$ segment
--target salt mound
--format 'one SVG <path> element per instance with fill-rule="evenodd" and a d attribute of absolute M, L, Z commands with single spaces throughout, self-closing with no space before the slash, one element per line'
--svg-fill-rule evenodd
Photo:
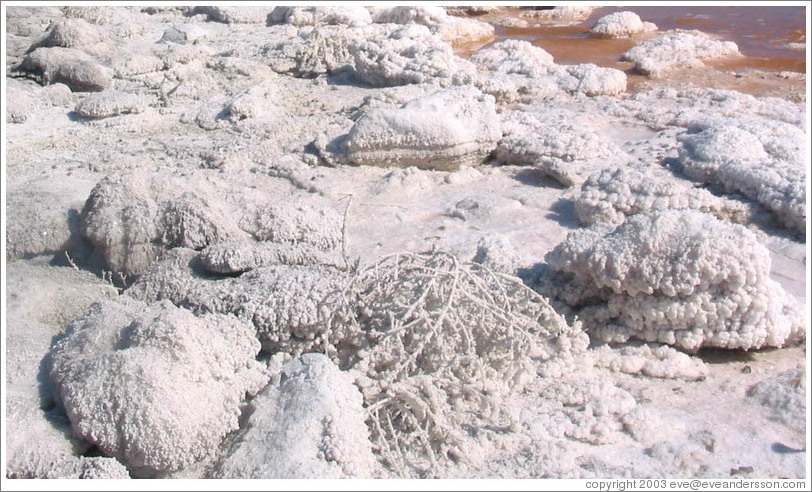
<path fill-rule="evenodd" d="M 435 82 L 444 86 L 457 82 L 464 82 L 473 78 L 475 71 L 469 62 L 455 56 L 451 46 L 432 33 L 427 27 L 414 23 L 396 27 L 372 35 L 365 41 L 356 46 L 354 50 L 354 66 L 357 77 L 363 83 L 378 87 Z"/>
<path fill-rule="evenodd" d="M 576 309 L 586 328 L 599 340 L 610 342 L 625 342 L 631 338 L 669 344 L 692 352 L 704 346 L 747 350 L 788 345 L 805 339 L 804 320 L 797 301 L 770 277 L 770 252 L 743 226 L 726 223 L 698 211 L 668 211 L 634 214 L 618 227 L 603 225 L 573 232 L 546 257 L 550 267 L 560 275 L 552 280 L 552 289 L 560 299 Z"/>
<path fill-rule="evenodd" d="M 75 111 L 81 116 L 88 118 L 105 118 L 125 114 L 139 113 L 145 110 L 148 105 L 148 99 L 139 95 L 116 91 L 105 91 L 88 95 L 77 104 Z"/>
<path fill-rule="evenodd" d="M 634 62 L 636 70 L 641 74 L 656 77 L 661 75 L 667 71 L 679 68 L 699 68 L 703 66 L 702 60 L 740 55 L 738 47 L 734 42 L 714 40 L 708 35 L 699 31 L 687 31 L 678 30 L 665 33 L 655 38 L 645 41 L 623 54 L 622 60 Z"/>
<path fill-rule="evenodd" d="M 270 23 L 287 23 L 298 27 L 320 25 L 344 25 L 356 27 L 372 23 L 373 19 L 368 9 L 362 6 L 350 5 L 345 6 L 303 7 L 275 7 L 268 18 Z"/>
<path fill-rule="evenodd" d="M 278 479 L 311 478 L 327 479 L 350 478 L 371 478 L 372 471 L 377 467 L 368 436 L 361 395 L 349 374 L 341 371 L 323 354 L 309 353 L 288 362 L 274 381 L 249 404 L 250 417 L 246 427 L 225 457 L 218 465 L 214 474 L 218 478 Z"/>
<path fill-rule="evenodd" d="M 82 208 L 85 198 L 92 187 L 92 183 L 74 178 L 62 177 L 60 178 L 41 178 L 25 182 L 8 189 L 6 203 L 8 214 L 5 230 L 7 259 L 28 257 L 43 254 L 62 254 L 66 251 L 74 255 L 74 248 L 79 248 L 79 212 Z"/>
<path fill-rule="evenodd" d="M 218 205 L 203 199 L 194 191 L 178 192 L 175 198 L 161 201 L 160 196 L 166 184 L 166 179 L 159 185 L 155 176 L 131 173 L 126 175 L 111 176 L 103 179 L 93 188 L 82 211 L 82 235 L 94 245 L 94 253 L 106 268 L 126 276 L 138 274 L 166 249 L 177 247 L 201 248 L 213 243 L 238 239 L 246 235 L 233 224 L 234 220 L 223 214 Z M 182 187 L 173 189 L 177 192 L 187 185 L 177 183 Z"/>
<path fill-rule="evenodd" d="M 727 191 L 739 193 L 759 203 L 776 215 L 782 224 L 802 234 L 806 232 L 806 175 L 805 152 L 808 141 L 806 133 L 795 126 L 775 120 L 759 119 L 744 120 L 722 119 L 696 121 L 680 139 L 683 145 L 679 155 L 679 168 L 691 179 L 718 186 Z"/>
<path fill-rule="evenodd" d="M 571 113 L 556 111 L 519 111 L 511 113 L 503 113 L 504 136 L 496 148 L 495 159 L 502 164 L 534 166 L 543 173 L 565 186 L 580 185 L 590 173 L 594 162 L 613 163 L 623 164 L 628 161 L 628 156 L 607 136 L 601 133 L 585 121 L 577 121 Z"/>
<path fill-rule="evenodd" d="M 66 18 L 61 19 L 54 23 L 42 37 L 42 38 L 33 44 L 30 50 L 31 51 L 39 47 L 53 47 L 76 48 L 91 46 L 103 42 L 107 39 L 107 33 L 97 25 L 91 24 L 80 18 Z"/>
<path fill-rule="evenodd" d="M 454 170 L 463 165 L 471 166 L 479 164 L 487 158 L 501 136 L 493 98 L 468 85 L 447 89 L 410 101 L 398 109 L 371 109 L 355 123 L 347 136 L 345 144 L 348 160 L 359 165 L 390 166 L 404 167 L 413 166 L 423 169 Z"/>
<path fill-rule="evenodd" d="M 580 191 L 573 199 L 575 215 L 582 224 L 589 225 L 599 222 L 620 223 L 628 216 L 641 212 L 670 209 L 681 210 L 696 210 L 714 215 L 720 219 L 738 223 L 745 223 L 750 216 L 749 206 L 741 202 L 719 197 L 702 188 L 696 188 L 658 168 L 617 168 L 604 170 L 590 176 L 583 184 Z"/>
<path fill-rule="evenodd" d="M 343 289 L 347 281 L 346 274 L 332 267 L 317 265 L 304 266 L 279 264 L 258 266 L 236 278 L 213 276 L 205 271 L 199 257 L 207 255 L 183 248 L 176 248 L 154 263 L 125 291 L 128 295 L 146 302 L 166 300 L 199 313 L 216 313 L 231 314 L 253 325 L 264 349 L 273 352 L 282 351 L 293 354 L 299 354 L 323 347 L 328 327 L 327 318 L 335 305 L 331 298 L 334 293 Z"/>
<path fill-rule="evenodd" d="M 77 436 L 94 443 L 106 454 L 120 459 L 134 472 L 148 474 L 178 470 L 213 453 L 227 433 L 238 428 L 239 405 L 246 395 L 255 394 L 268 382 L 262 366 L 254 358 L 259 350 L 259 344 L 249 326 L 231 317 L 213 314 L 199 318 L 166 302 L 149 305 L 124 297 L 115 300 L 95 304 L 71 324 L 65 336 L 52 349 L 53 365 L 51 375 Z M 195 402 L 195 411 L 189 411 L 189 402 Z"/>
<path fill-rule="evenodd" d="M 53 48 L 42 47 L 36 49 L 27 55 L 20 64 L 19 69 L 40 76 L 44 84 L 62 83 L 71 88 L 73 92 L 96 92 L 104 90 L 111 86 L 113 74 L 112 70 L 93 60 L 91 56 L 74 48 L 52 47 Z"/>
<path fill-rule="evenodd" d="M 803 435 L 805 430 L 806 403 L 807 399 L 805 374 L 803 369 L 797 369 L 784 372 L 776 376 L 760 382 L 747 389 L 747 396 L 753 398 L 771 411 L 773 419 L 783 423 L 792 429 L 797 431 Z"/>
<path fill-rule="evenodd" d="M 526 95 L 541 97 L 564 92 L 589 96 L 606 95 L 616 95 L 626 90 L 626 75 L 620 70 L 599 67 L 593 64 L 567 65 L 557 65 L 550 54 L 541 48 L 531 45 L 528 41 L 514 40 L 505 40 L 490 45 L 475 52 L 469 59 L 481 70 L 473 83 L 482 90 L 508 102 L 520 99 Z"/>
<path fill-rule="evenodd" d="M 431 7 L 401 6 L 397 7 L 372 7 L 374 23 L 388 23 L 405 24 L 414 23 L 426 26 L 441 39 L 453 45 L 478 39 L 494 37 L 495 29 L 489 24 L 473 19 L 460 18 L 449 15 L 444 7 L 435 6 Z"/>
<path fill-rule="evenodd" d="M 649 22 L 643 22 L 638 15 L 630 11 L 622 11 L 613 13 L 600 18 L 588 33 L 593 37 L 614 39 L 631 37 L 636 34 L 652 32 L 657 30 L 657 26 Z"/>

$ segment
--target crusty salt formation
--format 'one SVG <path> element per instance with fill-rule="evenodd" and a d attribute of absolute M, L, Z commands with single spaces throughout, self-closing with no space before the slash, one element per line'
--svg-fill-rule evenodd
<path fill-rule="evenodd" d="M 673 30 L 665 32 L 632 48 L 621 56 L 623 60 L 635 63 L 635 69 L 642 74 L 657 77 L 662 75 L 669 70 L 698 68 L 703 66 L 703 60 L 722 57 L 741 56 L 737 45 L 730 41 L 719 41 L 700 31 Z"/>
<path fill-rule="evenodd" d="M 751 213 L 748 205 L 740 201 L 715 196 L 706 189 L 694 187 L 686 182 L 675 177 L 663 169 L 654 167 L 640 168 L 629 167 L 606 169 L 590 176 L 583 184 L 580 190 L 573 200 L 575 215 L 582 224 L 591 225 L 599 222 L 620 223 L 628 216 L 641 212 L 670 209 L 681 210 L 696 210 L 714 215 L 718 218 L 736 223 L 745 223 Z"/>
<path fill-rule="evenodd" d="M 624 342 L 632 338 L 672 345 L 688 351 L 695 351 L 705 346 L 747 350 L 788 345 L 805 339 L 804 320 L 798 302 L 770 277 L 770 252 L 743 226 L 727 223 L 701 212 L 668 210 L 642 213 L 629 217 L 620 226 L 601 225 L 573 232 L 546 257 L 548 264 L 560 276 L 552 288 L 558 298 L 575 308 L 587 331 L 599 340 L 609 342 Z"/>
<path fill-rule="evenodd" d="M 600 18 L 590 30 L 588 34 L 592 37 L 613 39 L 630 37 L 637 34 L 652 32 L 657 30 L 657 26 L 650 22 L 643 22 L 636 13 L 629 11 L 622 11 L 613 13 Z"/>
<path fill-rule="evenodd" d="M 132 472 L 144 476 L 174 471 L 214 454 L 224 436 L 239 427 L 240 404 L 246 396 L 257 393 L 268 382 L 265 368 L 254 359 L 261 347 L 250 326 L 230 316 L 211 314 L 198 317 L 165 301 L 149 305 L 126 297 L 94 304 L 81 316 L 72 322 L 65 336 L 53 348 L 50 374 L 69 418 L 76 436 L 96 444 L 105 455 L 117 457 Z"/>
<path fill-rule="evenodd" d="M 680 139 L 681 145 L 678 166 L 690 179 L 720 187 L 726 191 L 739 193 L 757 202 L 775 214 L 781 224 L 803 235 L 806 230 L 806 172 L 805 154 L 808 143 L 807 135 L 803 130 L 791 124 L 769 119 L 734 120 L 730 119 L 697 120 Z"/>
<path fill-rule="evenodd" d="M 40 76 L 44 84 L 62 83 L 70 87 L 73 92 L 96 92 L 104 90 L 112 85 L 113 71 L 97 62 L 89 55 L 84 52 L 73 48 L 53 47 L 42 47 L 34 50 L 24 58 L 19 68 L 24 71 Z"/>
<path fill-rule="evenodd" d="M 322 348 L 329 326 L 327 318 L 334 307 L 333 294 L 343 289 L 347 281 L 345 273 L 333 267 L 318 265 L 297 265 L 277 264 L 254 268 L 238 277 L 214 276 L 207 272 L 200 259 L 201 254 L 185 248 L 174 248 L 163 259 L 152 264 L 125 293 L 146 302 L 168 300 L 176 305 L 185 307 L 197 313 L 216 313 L 231 314 L 253 325 L 264 349 L 271 352 L 283 351 L 294 355 Z"/>
<path fill-rule="evenodd" d="M 805 433 L 805 422 L 807 397 L 806 392 L 806 377 L 803 369 L 793 369 L 781 373 L 751 386 L 747 391 L 747 396 L 753 399 L 768 409 L 772 419 L 782 423 L 801 434 Z"/>
<path fill-rule="evenodd" d="M 149 100 L 145 97 L 133 94 L 116 91 L 105 91 L 90 94 L 78 103 L 75 110 L 77 114 L 87 118 L 104 118 L 123 114 L 140 113 L 147 107 Z"/>
<path fill-rule="evenodd" d="M 629 161 L 628 156 L 609 138 L 587 123 L 576 120 L 571 113 L 563 112 L 539 111 L 535 112 L 521 111 L 504 116 L 504 137 L 499 143 L 494 154 L 495 160 L 503 164 L 533 166 L 564 186 L 580 185 L 590 173 L 596 161 L 604 165 L 611 162 L 623 164 Z"/>
<path fill-rule="evenodd" d="M 480 265 L 461 262 L 449 253 L 433 252 L 424 254 L 401 253 L 382 258 L 357 273 L 343 296 L 343 305 L 333 316 L 333 338 L 344 340 L 343 344 L 331 343 L 333 355 L 344 364 L 352 365 L 366 376 L 360 383 L 369 415 L 373 441 L 387 464 L 400 476 L 431 476 L 450 459 L 464 461 L 478 444 L 462 430 L 465 425 L 510 427 L 510 419 L 502 404 L 502 398 L 526 384 L 545 364 L 583 350 L 587 342 L 585 335 L 565 322 L 542 297 L 523 285 L 518 278 L 493 272 Z"/>
<path fill-rule="evenodd" d="M 398 26 L 393 30 L 387 29 L 371 36 L 354 49 L 354 68 L 359 80 L 374 87 L 383 87 L 434 82 L 446 86 L 457 81 L 464 81 L 473 77 L 475 70 L 467 61 L 455 56 L 450 46 L 435 35 L 426 27 L 418 24 L 411 23 L 403 26 Z"/>
<path fill-rule="evenodd" d="M 227 217 L 217 213 L 217 209 L 193 191 L 182 192 L 178 196 L 159 202 L 155 176 L 131 173 L 126 175 L 110 176 L 103 179 L 93 188 L 82 211 L 82 233 L 94 246 L 94 253 L 105 266 L 114 272 L 126 276 L 139 274 L 166 249 L 181 247 L 200 249 L 211 243 L 238 239 L 245 236 Z"/>
<path fill-rule="evenodd" d="M 534 96 L 541 97 L 559 94 L 563 92 L 591 96 L 620 94 L 626 90 L 626 75 L 620 70 L 599 67 L 593 64 L 558 65 L 553 62 L 553 57 L 543 49 L 522 40 L 504 40 L 485 47 L 474 53 L 469 59 L 481 70 L 473 82 L 482 91 L 508 102 Z"/>
<path fill-rule="evenodd" d="M 482 93 L 470 86 L 462 86 L 442 90 L 408 102 L 398 109 L 371 109 L 355 123 L 347 136 L 345 144 L 348 159 L 355 164 L 364 165 L 405 167 L 414 166 L 422 169 L 455 170 L 463 165 L 474 166 L 484 161 L 495 147 L 501 134 L 493 97 Z"/>
<path fill-rule="evenodd" d="M 286 364 L 268 386 L 249 403 L 250 416 L 246 427 L 217 466 L 213 475 L 218 478 L 276 479 L 309 479 L 370 478 L 377 465 L 370 445 L 361 395 L 350 374 L 342 371 L 323 354 L 308 353 L 294 359 Z"/>

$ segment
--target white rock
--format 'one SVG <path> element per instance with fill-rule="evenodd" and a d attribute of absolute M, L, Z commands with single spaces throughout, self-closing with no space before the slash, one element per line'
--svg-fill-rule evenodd
<path fill-rule="evenodd" d="M 643 22 L 636 13 L 629 11 L 622 11 L 610 14 L 600 18 L 589 32 L 590 36 L 601 38 L 625 38 L 630 37 L 636 34 L 652 32 L 657 30 L 657 26 L 649 22 Z"/>
<path fill-rule="evenodd" d="M 678 30 L 665 33 L 655 38 L 645 41 L 623 54 L 622 60 L 634 62 L 635 68 L 639 73 L 656 77 L 660 76 L 669 70 L 680 68 L 698 68 L 703 66 L 702 60 L 725 57 L 741 56 L 737 45 L 730 41 L 718 41 L 699 31 L 687 31 Z"/>
<path fill-rule="evenodd" d="M 349 374 L 342 372 L 323 354 L 310 353 L 300 356 L 283 366 L 278 382 L 267 387 L 250 404 L 252 412 L 246 429 L 232 446 L 226 457 L 218 464 L 215 474 L 218 478 L 263 479 L 305 479 L 370 478 L 377 464 L 372 453 L 361 395 Z"/>
<path fill-rule="evenodd" d="M 148 305 L 123 296 L 115 300 L 95 304 L 71 324 L 64 339 L 60 340 L 52 350 L 53 363 L 50 374 L 70 419 L 75 435 L 97 445 L 106 455 L 117 457 L 135 473 L 146 475 L 177 470 L 212 455 L 226 434 L 238 428 L 239 406 L 247 394 L 254 394 L 267 384 L 267 374 L 255 357 L 260 348 L 252 327 L 232 317 L 214 314 L 197 318 L 188 311 L 173 306 L 167 301 Z"/>
<path fill-rule="evenodd" d="M 482 94 L 470 85 L 446 89 L 411 101 L 398 109 L 372 109 L 357 121 L 348 134 L 345 145 L 350 162 L 361 165 L 409 167 L 414 166 L 422 169 L 455 170 L 463 165 L 474 166 L 484 161 L 495 147 L 501 134 L 493 97 Z"/>
<path fill-rule="evenodd" d="M 558 295 L 570 305 L 581 308 L 577 313 L 593 337 L 609 343 L 624 342 L 631 338 L 673 345 L 692 352 L 704 346 L 749 350 L 765 347 L 780 347 L 802 341 L 805 337 L 804 322 L 799 303 L 770 277 L 771 254 L 749 230 L 740 225 L 726 223 L 702 212 L 666 210 L 633 215 L 617 228 L 599 226 L 571 233 L 566 240 L 546 256 L 553 271 L 569 274 L 571 284 L 567 284 L 567 275 L 557 283 Z"/>

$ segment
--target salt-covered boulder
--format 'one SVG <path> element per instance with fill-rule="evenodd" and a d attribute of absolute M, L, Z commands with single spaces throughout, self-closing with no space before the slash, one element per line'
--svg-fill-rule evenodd
<path fill-rule="evenodd" d="M 489 24 L 473 19 L 454 17 L 448 14 L 445 8 L 438 6 L 399 6 L 395 7 L 372 7 L 372 19 L 377 23 L 385 23 L 406 24 L 413 23 L 426 26 L 443 40 L 453 45 L 460 43 L 473 41 L 478 39 L 489 38 L 495 35 L 495 29 Z"/>
<path fill-rule="evenodd" d="M 354 67 L 356 76 L 361 82 L 378 87 L 435 82 L 445 86 L 458 81 L 464 82 L 473 78 L 476 70 L 470 63 L 454 55 L 451 46 L 432 33 L 427 27 L 414 23 L 383 30 L 357 45 L 354 49 Z"/>
<path fill-rule="evenodd" d="M 139 113 L 145 110 L 149 103 L 149 101 L 146 97 L 141 95 L 117 91 L 105 91 L 90 94 L 77 103 L 75 110 L 76 113 L 86 118 L 97 119 L 105 118 L 125 114 L 132 114 Z"/>
<path fill-rule="evenodd" d="M 4 347 L 7 355 L 4 368 L 5 431 L 6 435 L 4 454 L 6 477 L 36 479 L 109 478 L 114 479 L 130 478 L 126 468 L 114 458 L 80 456 L 89 450 L 90 445 L 72 435 L 69 421 L 62 411 L 54 406 L 54 390 L 47 380 L 48 356 L 54 337 L 61 334 L 71 320 L 82 313 L 86 307 L 94 302 L 118 296 L 115 288 L 91 274 L 69 267 L 51 267 L 46 256 L 30 260 L 6 262 L 4 274 L 6 283 L 4 327 Z"/>
<path fill-rule="evenodd" d="M 533 166 L 564 186 L 580 185 L 591 173 L 595 162 L 604 165 L 614 162 L 620 164 L 628 162 L 629 158 L 612 140 L 587 122 L 580 122 L 571 113 L 556 111 L 538 112 L 518 111 L 504 115 L 504 136 L 496 148 L 494 156 L 497 161 L 503 164 Z"/>
<path fill-rule="evenodd" d="M 45 254 L 74 254 L 74 249 L 79 247 L 80 212 L 86 197 L 93 185 L 88 181 L 67 177 L 59 178 L 38 178 L 8 188 L 6 201 L 7 219 L 5 230 L 7 258 L 20 258 Z"/>
<path fill-rule="evenodd" d="M 210 244 L 247 238 L 247 234 L 239 229 L 235 223 L 239 220 L 230 213 L 228 207 L 215 197 L 205 199 L 178 180 L 172 197 L 167 195 L 166 178 L 140 173 L 131 173 L 103 178 L 92 190 L 82 210 L 81 219 L 82 236 L 93 245 L 95 258 L 106 268 L 126 276 L 138 274 L 167 249 L 178 247 L 201 249 Z"/>
<path fill-rule="evenodd" d="M 268 17 L 268 21 L 273 24 L 286 23 L 298 27 L 320 25 L 333 25 L 362 26 L 374 22 L 368 8 L 358 5 L 344 5 L 342 6 L 317 6 L 275 7 Z"/>
<path fill-rule="evenodd" d="M 682 144 L 679 154 L 677 165 L 686 176 L 699 182 L 717 186 L 729 192 L 739 193 L 757 202 L 775 214 L 783 225 L 805 235 L 806 225 L 806 169 L 805 156 L 808 140 L 806 133 L 794 125 L 778 121 L 765 119 L 750 119 L 740 120 L 732 119 L 705 119 L 694 122 L 679 139 Z"/>
<path fill-rule="evenodd" d="M 346 273 L 325 265 L 298 265 L 276 264 L 265 266 L 253 264 L 251 270 L 237 277 L 214 277 L 207 273 L 199 257 L 208 255 L 183 248 L 176 248 L 154 263 L 126 291 L 128 295 L 146 302 L 166 300 L 199 313 L 220 313 L 231 314 L 252 324 L 264 349 L 272 352 L 281 351 L 297 354 L 313 350 L 325 343 L 324 337 L 328 334 L 328 319 L 335 300 L 329 300 L 331 295 L 342 290 L 347 280 Z"/>
<path fill-rule="evenodd" d="M 583 184 L 580 191 L 573 199 L 575 215 L 582 224 L 589 225 L 601 222 L 620 224 L 626 217 L 640 212 L 669 209 L 691 209 L 711 214 L 721 219 L 743 224 L 751 215 L 750 206 L 740 201 L 716 196 L 705 189 L 692 186 L 686 181 L 676 178 L 667 171 L 658 167 L 637 168 L 635 167 L 605 169 L 590 176 Z"/>
<path fill-rule="evenodd" d="M 807 385 L 803 369 L 792 369 L 784 372 L 753 385 L 747 391 L 747 396 L 753 399 L 768 409 L 771 419 L 782 423 L 804 436 L 805 431 L 806 401 L 807 401 L 806 390 Z"/>
<path fill-rule="evenodd" d="M 229 24 L 264 24 L 273 8 L 269 6 L 243 6 L 195 6 L 192 12 L 196 14 L 202 14 L 207 16 L 208 20 L 218 22 Z"/>
<path fill-rule="evenodd" d="M 456 170 L 462 165 L 473 166 L 483 162 L 494 148 L 501 135 L 493 97 L 482 94 L 470 85 L 447 89 L 410 101 L 398 109 L 372 109 L 356 121 L 345 141 L 346 154 L 351 162 L 360 165 L 408 167 L 413 166 L 423 169 Z"/>
<path fill-rule="evenodd" d="M 56 21 L 40 39 L 33 44 L 30 50 L 31 51 L 39 47 L 52 47 L 79 48 L 92 46 L 107 40 L 107 34 L 102 28 L 97 25 L 92 24 L 80 18 L 65 18 Z"/>
<path fill-rule="evenodd" d="M 690 69 L 704 66 L 702 60 L 726 57 L 741 56 L 736 43 L 729 41 L 719 41 L 706 34 L 699 31 L 691 31 L 675 30 L 646 41 L 632 48 L 622 55 L 622 60 L 635 63 L 635 68 L 640 74 L 658 77 L 672 69 Z"/>
<path fill-rule="evenodd" d="M 702 212 L 665 210 L 634 215 L 617 227 L 602 225 L 573 232 L 545 258 L 553 271 L 559 275 L 551 280 L 556 296 L 574 308 L 587 329 L 595 339 L 607 342 L 625 342 L 631 338 L 668 344 L 690 351 L 711 347 L 749 350 L 797 343 L 805 338 L 804 318 L 798 302 L 770 277 L 771 254 L 749 230 L 742 226 L 721 221 Z"/>
<path fill-rule="evenodd" d="M 589 32 L 590 37 L 615 39 L 618 38 L 627 38 L 637 34 L 653 32 L 657 30 L 657 26 L 650 22 L 643 22 L 636 13 L 629 11 L 622 11 L 606 15 L 598 20 Z"/>
<path fill-rule="evenodd" d="M 525 8 L 521 11 L 521 16 L 544 24 L 563 25 L 570 25 L 579 23 L 587 19 L 595 9 L 595 6 L 572 5 L 565 5 L 563 6 L 556 6 L 552 8 L 547 7 L 537 8 L 533 7 Z"/>
<path fill-rule="evenodd" d="M 144 476 L 177 470 L 212 455 L 226 434 L 239 428 L 240 404 L 247 395 L 255 394 L 266 385 L 268 377 L 263 366 L 254 359 L 260 348 L 251 326 L 229 316 L 210 314 L 197 318 L 188 311 L 164 302 L 148 305 L 127 297 L 121 297 L 115 300 L 94 304 L 83 315 L 72 322 L 64 338 L 55 344 L 51 354 L 53 362 L 50 374 L 77 437 L 96 444 L 105 455 L 113 456 L 124 462 L 134 474 Z"/>
<path fill-rule="evenodd" d="M 275 381 L 250 402 L 250 416 L 245 429 L 231 447 L 226 456 L 217 466 L 214 475 L 218 478 L 281 479 L 301 478 L 305 479 L 370 478 L 377 463 L 372 453 L 361 393 L 354 385 L 351 375 L 343 372 L 323 354 L 308 353 L 294 359 L 285 365 Z"/>
<path fill-rule="evenodd" d="M 19 67 L 23 71 L 30 72 L 40 77 L 45 84 L 62 83 L 71 88 L 75 92 L 93 92 L 105 90 L 112 84 L 113 71 L 97 62 L 89 55 L 74 48 L 52 47 L 40 47 L 25 56 Z"/>
<path fill-rule="evenodd" d="M 554 95 L 564 92 L 572 94 L 584 94 L 588 96 L 605 95 L 616 95 L 626 90 L 626 76 L 621 70 L 599 67 L 593 64 L 565 65 L 554 64 L 552 54 L 523 40 L 504 40 L 480 49 L 468 59 L 481 70 L 473 83 L 484 92 L 499 96 L 501 100 L 512 101 L 528 95 L 539 97 Z"/>

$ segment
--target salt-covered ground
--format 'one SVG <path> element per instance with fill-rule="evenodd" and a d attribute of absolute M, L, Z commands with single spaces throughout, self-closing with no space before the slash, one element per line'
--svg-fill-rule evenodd
<path fill-rule="evenodd" d="M 808 478 L 807 349 L 808 312 L 807 223 L 808 115 L 804 73 L 731 72 L 718 68 L 745 58 L 734 43 L 693 30 L 662 30 L 630 13 L 614 13 L 594 24 L 593 43 L 629 40 L 620 67 L 558 63 L 549 52 L 524 40 L 496 39 L 494 26 L 568 25 L 588 19 L 593 8 L 505 9 L 419 7 L 4 7 L 6 59 L 4 145 L 4 488 L 19 478 Z M 717 88 L 732 78 L 755 81 L 759 95 Z"/>

